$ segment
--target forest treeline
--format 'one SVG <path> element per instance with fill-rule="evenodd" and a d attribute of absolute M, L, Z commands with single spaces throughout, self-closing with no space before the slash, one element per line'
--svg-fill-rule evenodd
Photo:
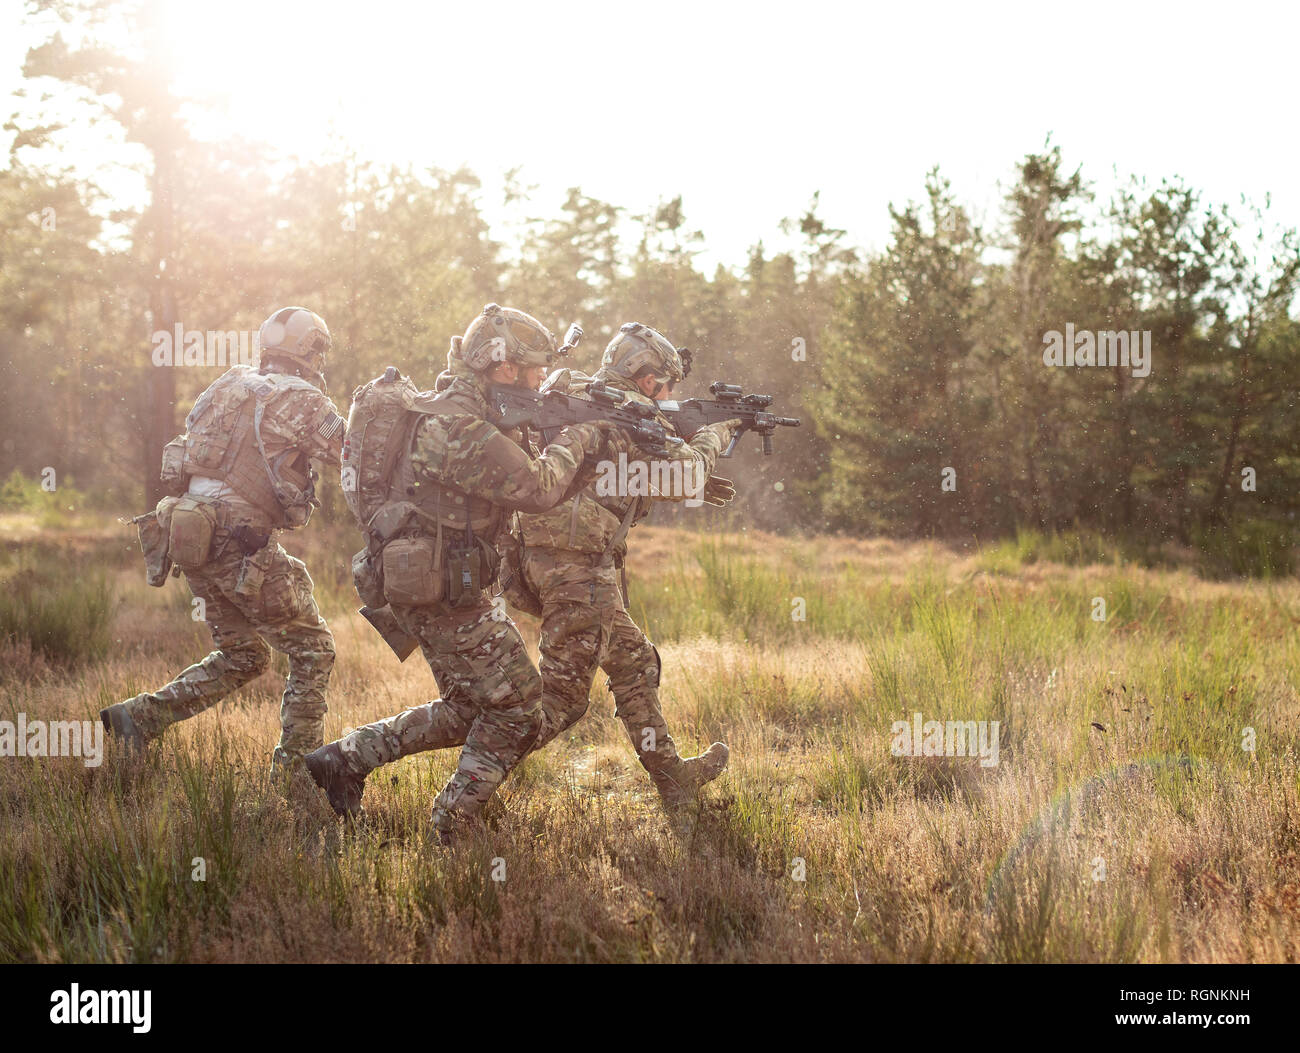
<path fill-rule="evenodd" d="M 27 76 L 55 78 L 112 103 L 103 113 L 144 149 L 148 202 L 133 211 L 65 172 L 54 146 L 71 131 L 16 120 L 8 166 L 0 171 L 0 415 L 4 422 L 0 477 L 52 468 L 83 491 L 136 512 L 150 499 L 161 445 L 178 430 L 192 397 L 222 371 L 219 366 L 158 366 L 156 333 L 253 331 L 274 307 L 302 303 L 324 316 L 334 332 L 330 390 L 345 412 L 350 391 L 392 363 L 431 385 L 449 342 L 489 300 L 532 311 L 558 333 L 577 319 L 588 333 L 572 364 L 590 370 L 620 322 L 645 321 L 695 352 L 695 369 L 679 394 L 702 396 L 713 379 L 774 395 L 776 412 L 803 418 L 803 428 L 781 430 L 771 459 L 750 436 L 723 470 L 739 481 L 742 497 L 724 515 L 762 528 L 977 537 L 1080 528 L 1151 543 L 1203 544 L 1209 536 L 1288 546 L 1300 493 L 1294 414 L 1300 378 L 1300 325 L 1293 315 L 1300 256 L 1295 231 L 1275 231 L 1265 204 L 1217 205 L 1180 180 L 1134 181 L 1103 202 L 1052 143 L 1010 165 L 1002 213 L 982 227 L 936 169 L 909 203 L 890 207 L 891 235 L 879 252 L 852 245 L 816 200 L 781 226 L 789 251 L 768 252 L 758 231 L 747 259 L 706 272 L 696 261 L 708 238 L 670 190 L 643 214 L 571 189 L 559 209 L 499 231 L 485 217 L 485 188 L 473 172 L 382 166 L 344 153 L 312 163 L 273 161 L 266 146 L 192 139 L 173 102 L 137 96 L 123 68 L 75 52 L 57 38 L 28 54 Z M 1110 332 L 1150 347 L 1150 362 L 1101 365 Z M 1071 339 L 1065 364 L 1047 364 L 1053 336 Z M 539 208 L 511 180 L 517 213 Z"/>

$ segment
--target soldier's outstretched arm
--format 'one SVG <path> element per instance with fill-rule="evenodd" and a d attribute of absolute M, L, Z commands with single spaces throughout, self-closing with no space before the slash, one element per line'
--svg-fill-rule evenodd
<path fill-rule="evenodd" d="M 727 500 L 711 500 L 707 482 L 722 451 L 727 448 L 735 431 L 742 423 L 738 420 L 730 420 L 702 427 L 689 441 L 670 447 L 668 453 L 657 458 L 634 444 L 622 431 L 611 434 L 611 458 L 623 452 L 629 461 L 636 459 L 651 461 L 657 459 L 682 462 L 682 478 L 688 482 L 682 491 L 656 489 L 650 495 L 651 499 L 676 502 L 698 497 L 711 504 L 722 504 Z"/>
<path fill-rule="evenodd" d="M 742 424 L 741 419 L 732 419 L 707 426 L 699 430 L 685 445 L 684 449 L 688 449 L 696 455 L 703 468 L 703 478 L 711 475 L 718 459 Z"/>
<path fill-rule="evenodd" d="M 609 426 L 581 423 L 569 426 L 534 459 L 511 439 L 488 422 L 470 417 L 430 416 L 418 428 L 411 460 L 418 473 L 512 509 L 529 513 L 545 512 L 565 499 L 586 458 L 596 455 L 604 447 Z"/>

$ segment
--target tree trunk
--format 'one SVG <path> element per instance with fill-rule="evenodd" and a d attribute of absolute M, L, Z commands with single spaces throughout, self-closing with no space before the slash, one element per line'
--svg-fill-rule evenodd
<path fill-rule="evenodd" d="M 1248 352 L 1243 358 L 1237 385 L 1235 403 L 1231 420 L 1229 439 L 1218 483 L 1202 523 L 1207 527 L 1224 525 L 1227 520 L 1227 501 L 1231 484 L 1231 473 L 1248 404 L 1247 392 L 1250 362 Z"/>
<path fill-rule="evenodd" d="M 172 334 L 179 317 L 173 286 L 174 277 L 171 273 L 174 247 L 174 214 L 172 156 L 159 150 L 155 155 L 155 168 L 152 182 L 153 246 L 153 263 L 151 309 L 155 330 Z M 155 365 L 150 360 L 149 403 L 145 410 L 144 487 L 147 507 L 152 507 L 164 496 L 159 476 L 162 449 L 176 434 L 174 407 L 175 403 L 175 363 L 179 361 L 181 347 L 173 346 L 173 365 Z"/>

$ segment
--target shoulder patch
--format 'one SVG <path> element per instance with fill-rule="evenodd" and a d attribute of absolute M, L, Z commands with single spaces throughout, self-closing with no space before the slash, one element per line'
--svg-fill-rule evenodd
<path fill-rule="evenodd" d="M 329 440 L 340 432 L 344 425 L 344 419 L 336 413 L 324 418 L 318 425 L 316 429 L 317 433 L 324 439 Z"/>

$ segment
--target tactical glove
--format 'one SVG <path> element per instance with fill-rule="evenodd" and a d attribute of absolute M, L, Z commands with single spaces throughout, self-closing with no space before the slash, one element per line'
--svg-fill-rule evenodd
<path fill-rule="evenodd" d="M 719 507 L 723 506 L 735 497 L 736 491 L 732 481 L 715 475 L 709 477 L 703 490 L 701 497 L 705 503 Z"/>

